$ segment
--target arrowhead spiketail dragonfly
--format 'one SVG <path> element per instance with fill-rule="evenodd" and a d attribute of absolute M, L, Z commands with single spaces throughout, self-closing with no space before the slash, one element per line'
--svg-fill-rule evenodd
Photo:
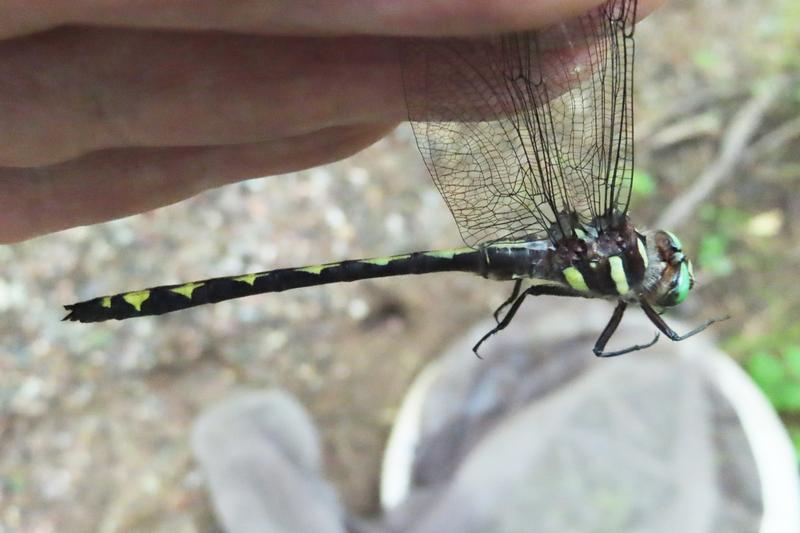
<path fill-rule="evenodd" d="M 420 152 L 435 183 L 457 222 L 465 247 L 279 269 L 124 292 L 67 305 L 66 321 L 91 322 L 155 315 L 246 296 L 325 284 L 391 276 L 457 271 L 473 273 L 489 279 L 513 282 L 512 295 L 495 311 L 496 326 L 475 344 L 475 353 L 486 339 L 508 326 L 526 296 L 562 296 L 610 299 L 618 304 L 592 350 L 599 356 L 614 356 L 649 347 L 659 339 L 659 333 L 647 343 L 609 351 L 605 348 L 630 304 L 639 305 L 660 333 L 675 341 L 691 337 L 716 321 L 710 320 L 680 336 L 660 317 L 663 310 L 683 302 L 695 283 L 691 265 L 678 238 L 668 230 L 639 231 L 628 217 L 633 177 L 633 107 L 632 102 L 636 0 L 609 0 L 581 16 L 532 31 L 470 38 L 408 39 L 398 45 L 408 114 Z"/>

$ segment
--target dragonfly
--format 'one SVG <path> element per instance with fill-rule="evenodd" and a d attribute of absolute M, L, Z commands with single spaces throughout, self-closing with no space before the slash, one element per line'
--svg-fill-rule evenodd
<path fill-rule="evenodd" d="M 662 334 L 676 342 L 695 335 L 719 319 L 708 320 L 686 334 L 678 334 L 662 318 L 663 311 L 684 301 L 695 283 L 692 266 L 678 237 L 666 230 L 641 231 L 630 221 L 629 210 L 633 180 L 633 79 L 636 0 L 610 0 L 573 19 L 534 30 L 491 36 L 404 40 L 398 47 L 408 114 L 419 150 L 434 182 L 453 215 L 465 246 L 461 247 L 271 270 L 156 287 L 99 297 L 66 306 L 68 321 L 91 322 L 156 315 L 247 296 L 326 284 L 392 276 L 446 272 L 468 272 L 493 280 L 513 282 L 512 294 L 494 313 L 496 325 L 474 345 L 475 354 L 484 341 L 508 326 L 527 296 L 602 298 L 617 302 L 613 314 L 593 347 L 595 356 L 616 356 L 653 346 Z M 605 350 L 629 305 L 639 305 L 658 331 L 651 341 L 615 350 Z"/>

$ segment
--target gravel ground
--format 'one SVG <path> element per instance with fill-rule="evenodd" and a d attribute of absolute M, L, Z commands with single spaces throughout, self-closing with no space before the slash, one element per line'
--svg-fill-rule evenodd
<path fill-rule="evenodd" d="M 501 300 L 502 287 L 465 275 L 397 279 L 309 289 L 242 300 L 160 318 L 91 325 L 60 322 L 62 303 L 127 289 L 263 269 L 458 245 L 459 236 L 441 199 L 430 183 L 413 145 L 409 129 L 404 127 L 372 148 L 344 162 L 296 174 L 253 181 L 213 191 L 176 206 L 92 228 L 75 229 L 2 250 L 8 268 L 0 290 L 4 296 L 2 398 L 0 471 L 5 474 L 1 521 L 9 528 L 88 530 L 193 530 L 208 519 L 202 482 L 186 446 L 191 423 L 197 412 L 238 388 L 283 387 L 302 398 L 323 426 L 330 473 L 347 487 L 347 504 L 367 513 L 374 509 L 376 475 L 381 447 L 404 389 L 418 368 L 450 338 Z"/>

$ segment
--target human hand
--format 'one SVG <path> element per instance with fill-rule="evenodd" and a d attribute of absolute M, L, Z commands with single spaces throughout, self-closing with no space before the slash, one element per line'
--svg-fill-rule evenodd
<path fill-rule="evenodd" d="M 232 2 L 223 0 L 161 1 L 107 0 L 7 0 L 0 9 L 0 79 L 0 242 L 13 242 L 70 227 L 101 222 L 167 205 L 220 185 L 254 177 L 299 170 L 346 157 L 375 142 L 406 117 L 395 39 L 399 35 L 447 35 L 509 31 L 538 27 L 585 12 L 599 0 L 437 0 L 341 0 L 337 2 L 282 0 Z M 661 0 L 639 0 L 639 12 L 651 11 Z"/>

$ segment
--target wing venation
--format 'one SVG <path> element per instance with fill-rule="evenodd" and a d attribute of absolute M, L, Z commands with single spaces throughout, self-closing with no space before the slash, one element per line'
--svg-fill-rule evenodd
<path fill-rule="evenodd" d="M 611 0 L 578 18 L 539 30 L 491 37 L 409 40 L 402 45 L 403 77 L 409 115 L 418 145 L 432 178 L 453 214 L 465 242 L 471 246 L 498 240 L 552 238 L 561 213 L 574 214 L 583 224 L 610 214 L 627 212 L 633 171 L 632 104 L 633 34 L 636 0 Z"/>

